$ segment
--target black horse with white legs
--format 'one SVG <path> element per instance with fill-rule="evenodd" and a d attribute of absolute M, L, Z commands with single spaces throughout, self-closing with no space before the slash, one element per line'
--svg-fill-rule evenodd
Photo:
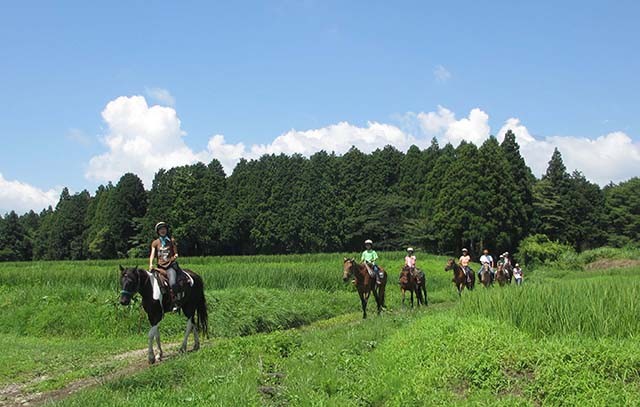
<path fill-rule="evenodd" d="M 122 289 L 120 299 L 121 305 L 129 305 L 133 296 L 137 293 L 141 295 L 143 308 L 147 314 L 151 327 L 148 334 L 148 359 L 150 364 L 160 361 L 163 355 L 160 339 L 159 324 L 166 312 L 170 312 L 172 308 L 170 296 L 168 292 L 156 298 L 159 291 L 157 287 L 155 297 L 154 290 L 153 276 L 145 270 L 137 268 L 124 268 L 120 266 Z M 199 332 L 208 337 L 208 316 L 202 277 L 189 270 L 183 270 L 190 278 L 179 279 L 179 283 L 183 284 L 184 296 L 181 302 L 181 310 L 187 318 L 187 324 L 184 339 L 180 348 L 180 352 L 186 352 L 188 336 L 193 332 L 194 338 L 194 351 L 200 348 Z M 157 343 L 158 355 L 154 354 L 153 345 L 154 339 Z"/>

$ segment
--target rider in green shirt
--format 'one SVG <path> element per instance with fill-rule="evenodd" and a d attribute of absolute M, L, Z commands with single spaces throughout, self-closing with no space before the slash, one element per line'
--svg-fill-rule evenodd
<path fill-rule="evenodd" d="M 373 243 L 369 238 L 365 242 L 365 251 L 362 252 L 361 259 L 366 264 L 368 269 L 371 267 L 375 276 L 377 284 L 381 284 L 381 275 L 379 268 L 376 263 L 378 256 L 376 252 L 372 249 Z"/>

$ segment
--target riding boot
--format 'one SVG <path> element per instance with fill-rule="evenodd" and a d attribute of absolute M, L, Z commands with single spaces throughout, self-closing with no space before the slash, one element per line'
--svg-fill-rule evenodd
<path fill-rule="evenodd" d="M 178 289 L 178 285 L 172 287 L 170 291 L 171 293 L 171 298 L 172 312 L 177 312 L 181 306 L 180 302 L 181 298 L 181 294 Z"/>

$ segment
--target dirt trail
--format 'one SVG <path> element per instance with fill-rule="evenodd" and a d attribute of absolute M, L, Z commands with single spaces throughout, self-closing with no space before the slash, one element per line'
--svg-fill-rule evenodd
<path fill-rule="evenodd" d="M 106 362 L 93 364 L 90 368 L 108 367 L 113 361 L 129 361 L 127 365 L 105 373 L 79 379 L 69 383 L 59 389 L 41 392 L 31 392 L 29 388 L 52 377 L 46 376 L 40 376 L 28 382 L 19 384 L 10 384 L 0 389 L 0 406 L 19 406 L 23 407 L 30 406 L 37 406 L 52 401 L 60 400 L 82 390 L 107 383 L 138 372 L 151 366 L 146 359 L 148 349 L 144 348 L 110 356 Z M 179 356 L 178 349 L 182 342 L 177 342 L 163 345 L 165 353 L 163 360 L 169 360 Z M 202 345 L 206 346 L 209 341 L 205 341 Z"/>
<path fill-rule="evenodd" d="M 62 388 L 50 391 L 34 392 L 31 387 L 51 378 L 50 376 L 40 376 L 26 383 L 13 383 L 0 388 L 0 407 L 18 407 L 38 406 L 48 402 L 61 400 L 77 392 L 114 381 L 136 373 L 153 366 L 148 364 L 146 356 L 148 349 L 144 348 L 104 357 L 109 359 L 101 363 L 95 363 L 89 367 L 96 369 L 105 369 L 104 373 L 78 379 L 67 384 Z M 354 312 L 316 321 L 307 325 L 291 329 L 304 329 L 313 325 L 322 325 L 332 319 L 347 319 L 341 323 L 352 325 L 362 324 L 364 320 L 360 319 L 360 312 Z M 164 361 L 173 359 L 181 355 L 178 351 L 181 341 L 163 345 L 164 351 Z M 448 302 L 428 306 L 430 310 L 436 310 L 450 306 Z M 126 365 L 114 369 L 113 362 L 126 361 Z M 210 339 L 201 342 L 202 347 L 209 346 L 215 341 Z M 406 310 L 390 310 L 385 313 L 393 314 L 397 312 L 413 312 Z"/>

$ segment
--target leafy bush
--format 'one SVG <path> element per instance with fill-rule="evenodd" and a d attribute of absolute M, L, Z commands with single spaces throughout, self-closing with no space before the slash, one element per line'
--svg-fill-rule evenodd
<path fill-rule="evenodd" d="M 640 259 L 640 249 L 631 247 L 620 248 L 604 247 L 586 251 L 580 254 L 579 257 L 580 262 L 584 265 L 603 259 Z"/>
<path fill-rule="evenodd" d="M 545 235 L 541 234 L 536 234 L 526 238 L 521 242 L 516 256 L 520 261 L 528 266 L 547 264 L 558 262 L 570 267 L 576 264 L 577 256 L 574 250 L 571 246 L 552 241 Z"/>

